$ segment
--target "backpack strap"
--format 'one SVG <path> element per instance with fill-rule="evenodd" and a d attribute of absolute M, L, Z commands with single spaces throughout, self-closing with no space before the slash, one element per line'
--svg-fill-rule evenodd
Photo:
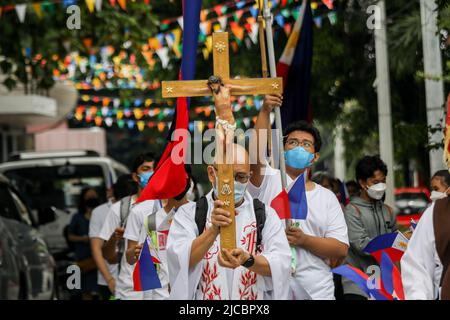
<path fill-rule="evenodd" d="M 256 221 L 257 228 L 256 231 L 256 252 L 262 252 L 261 246 L 262 240 L 262 233 L 265 223 L 266 219 L 266 215 L 265 206 L 260 200 L 255 198 L 254 200 L 253 198 L 253 204 Z"/>
<path fill-rule="evenodd" d="M 132 196 L 128 196 L 123 198 L 120 200 L 120 223 L 121 227 L 124 227 L 126 225 L 128 216 L 129 215 L 131 202 Z"/>
<path fill-rule="evenodd" d="M 205 228 L 208 210 L 208 202 L 205 196 L 203 196 L 196 202 L 195 217 L 195 222 L 197 226 L 199 234 L 200 235 L 202 234 Z"/>
<path fill-rule="evenodd" d="M 123 198 L 120 201 L 120 225 L 123 229 L 124 228 L 127 222 L 128 215 L 129 215 L 132 196 L 128 196 Z M 121 263 L 125 248 L 125 239 L 121 239 L 118 244 L 118 271 L 120 275 L 121 269 Z"/>
<path fill-rule="evenodd" d="M 350 202 L 348 205 L 352 206 L 356 211 L 359 216 L 360 216 L 362 215 L 361 210 L 358 208 L 359 207 Z"/>

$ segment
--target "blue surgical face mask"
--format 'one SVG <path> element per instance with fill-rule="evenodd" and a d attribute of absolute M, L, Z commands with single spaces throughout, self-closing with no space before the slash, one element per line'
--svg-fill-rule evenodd
<path fill-rule="evenodd" d="M 235 203 L 236 203 L 240 202 L 243 198 L 245 194 L 245 192 L 247 188 L 248 183 L 241 183 L 237 181 L 234 181 L 234 195 Z M 218 178 L 215 174 L 215 185 L 213 185 L 214 194 L 217 199 L 218 197 Z"/>
<path fill-rule="evenodd" d="M 308 167 L 312 164 L 312 160 L 314 159 L 314 154 L 311 153 L 306 150 L 303 147 L 299 146 L 293 149 L 285 151 L 286 166 L 287 165 L 296 169 L 304 169 Z"/>
<path fill-rule="evenodd" d="M 243 198 L 245 194 L 245 192 L 247 188 L 248 183 L 241 183 L 237 181 L 234 181 L 234 195 L 235 203 L 236 203 L 240 202 Z"/>
<path fill-rule="evenodd" d="M 139 175 L 140 179 L 140 186 L 142 189 L 145 188 L 150 178 L 153 174 L 153 171 L 146 171 L 148 172 L 144 172 Z"/>

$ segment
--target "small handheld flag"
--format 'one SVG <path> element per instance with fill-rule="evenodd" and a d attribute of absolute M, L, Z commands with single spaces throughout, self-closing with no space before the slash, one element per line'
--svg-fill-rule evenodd
<path fill-rule="evenodd" d="M 396 267 L 393 263 L 389 256 L 386 252 L 382 252 L 381 257 L 380 269 L 381 273 L 382 281 L 382 285 L 384 289 L 387 293 L 391 295 L 394 300 L 404 300 L 404 294 L 400 271 Z"/>
<path fill-rule="evenodd" d="M 392 300 L 391 296 L 385 292 L 383 288 L 378 288 L 380 284 L 376 284 L 373 289 L 369 284 L 371 282 L 368 275 L 361 271 L 361 270 L 350 265 L 342 265 L 338 267 L 331 270 L 332 272 L 348 279 L 352 281 L 367 295 L 375 300 Z"/>
<path fill-rule="evenodd" d="M 410 231 L 413 232 L 414 232 L 417 226 L 417 224 L 418 222 L 413 219 L 411 219 L 410 226 Z"/>
<path fill-rule="evenodd" d="M 406 250 L 409 240 L 400 232 L 394 232 L 381 235 L 377 237 L 370 241 L 363 251 L 370 254 L 380 263 L 381 259 L 381 255 L 383 251 L 388 254 L 392 261 L 397 262 L 401 259 L 403 255 Z"/>
<path fill-rule="evenodd" d="M 305 177 L 303 173 L 296 179 L 288 191 L 284 190 L 279 193 L 271 202 L 271 206 L 277 213 L 281 219 L 292 219 L 305 220 L 307 216 L 308 207 L 307 202 L 305 186 Z"/>
<path fill-rule="evenodd" d="M 160 263 L 156 256 L 152 256 L 148 243 L 148 238 L 146 238 L 143 245 L 138 261 L 136 263 L 133 273 L 133 282 L 135 291 L 145 291 L 160 288 L 162 287 L 160 280 L 157 273 L 155 265 Z"/>

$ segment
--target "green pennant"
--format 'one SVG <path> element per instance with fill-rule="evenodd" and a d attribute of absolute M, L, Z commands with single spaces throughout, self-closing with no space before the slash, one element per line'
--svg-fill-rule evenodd
<path fill-rule="evenodd" d="M 199 35 L 199 41 L 200 43 L 204 43 L 206 40 L 206 36 L 200 32 Z"/>
<path fill-rule="evenodd" d="M 293 16 L 295 20 L 297 20 L 299 16 L 299 10 L 296 10 L 292 12 L 292 16 Z"/>
<path fill-rule="evenodd" d="M 288 9 L 283 9 L 281 12 L 282 15 L 286 18 L 288 18 L 291 14 L 290 10 Z"/>
<path fill-rule="evenodd" d="M 163 120 L 164 118 L 164 113 L 162 112 L 160 112 L 157 117 L 158 120 Z"/>
<path fill-rule="evenodd" d="M 226 14 L 226 13 L 228 9 L 229 8 L 225 5 L 223 5 L 221 9 L 222 14 Z"/>
<path fill-rule="evenodd" d="M 47 12 L 51 14 L 55 13 L 55 7 L 53 3 L 47 2 L 42 2 L 41 5 L 42 10 Z"/>
<path fill-rule="evenodd" d="M 118 127 L 122 129 L 123 128 L 125 123 L 124 120 L 117 120 L 117 123 Z"/>
<path fill-rule="evenodd" d="M 165 31 L 169 29 L 169 25 L 167 24 L 161 24 L 160 27 L 161 31 Z"/>
<path fill-rule="evenodd" d="M 123 102 L 124 109 L 125 108 L 129 108 L 130 104 L 130 101 L 127 99 L 126 98 Z"/>

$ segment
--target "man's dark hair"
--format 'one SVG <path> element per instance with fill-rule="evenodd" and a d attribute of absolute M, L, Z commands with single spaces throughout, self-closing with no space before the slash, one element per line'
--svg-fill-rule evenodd
<path fill-rule="evenodd" d="M 113 186 L 113 191 L 114 197 L 117 201 L 127 196 L 129 196 L 137 193 L 138 189 L 137 184 L 133 179 L 133 178 L 131 174 L 122 174 L 124 175 L 119 176 L 117 180 Z"/>
<path fill-rule="evenodd" d="M 439 170 L 433 175 L 432 179 L 435 178 L 442 178 L 442 179 L 447 186 L 448 188 L 450 185 L 450 174 L 448 170 Z"/>
<path fill-rule="evenodd" d="M 366 180 L 374 175 L 375 171 L 379 170 L 385 175 L 387 175 L 388 171 L 386 164 L 383 162 L 379 156 L 365 156 L 359 160 L 356 166 L 356 181 L 362 180 Z"/>
<path fill-rule="evenodd" d="M 315 152 L 319 152 L 321 148 L 322 144 L 322 141 L 320 133 L 318 129 L 314 126 L 306 121 L 301 120 L 292 123 L 287 126 L 284 131 L 283 138 L 283 144 L 285 145 L 289 134 L 295 131 L 301 131 L 306 132 L 312 135 L 314 139 L 314 146 Z"/>
<path fill-rule="evenodd" d="M 190 188 L 190 184 L 192 171 L 191 166 L 187 164 L 185 164 L 185 168 L 187 176 L 186 179 L 186 186 L 183 192 L 178 195 L 173 198 L 178 201 L 182 199 L 186 194 Z"/>
<path fill-rule="evenodd" d="M 151 152 L 145 152 L 147 153 L 143 153 L 137 156 L 134 161 L 132 167 L 132 172 L 134 172 L 136 173 L 138 169 L 144 162 L 148 162 L 155 161 L 155 155 Z"/>

